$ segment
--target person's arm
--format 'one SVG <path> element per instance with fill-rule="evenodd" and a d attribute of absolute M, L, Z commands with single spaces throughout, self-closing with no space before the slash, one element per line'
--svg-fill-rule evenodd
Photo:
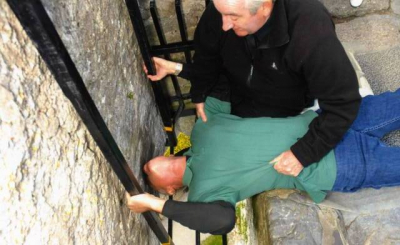
<path fill-rule="evenodd" d="M 198 25 L 197 25 L 194 37 L 195 53 L 193 59 L 193 65 L 184 65 L 184 68 L 180 75 L 189 78 L 191 82 L 191 94 L 193 103 L 204 103 L 209 91 L 218 81 L 220 76 L 222 64 L 220 53 L 220 49 L 223 33 L 222 28 L 222 17 L 211 2 L 207 7 L 200 20 Z"/>
<path fill-rule="evenodd" d="M 203 233 L 220 234 L 225 234 L 229 232 L 234 228 L 235 222 L 235 209 L 230 203 L 223 201 L 217 201 L 208 203 L 196 202 L 182 202 L 170 200 L 167 201 L 149 194 L 148 193 L 131 196 L 127 193 L 126 195 L 128 208 L 136 213 L 140 213 L 150 211 L 161 213 L 165 216 L 185 226 Z"/>
<path fill-rule="evenodd" d="M 230 232 L 235 227 L 235 209 L 230 203 L 223 201 L 217 201 L 208 203 L 196 202 L 183 202 L 168 200 L 165 204 L 162 213 L 165 216 L 190 228 L 191 229 L 199 231 L 203 233 L 220 234 L 225 234 Z"/>
<path fill-rule="evenodd" d="M 311 122 L 309 126 L 309 131 L 296 143 L 290 149 L 305 168 L 313 163 L 317 162 L 336 146 L 350 127 L 357 115 L 361 100 L 359 93 L 357 77 L 353 67 L 347 56 L 343 47 L 337 37 L 329 14 L 325 11 L 318 12 L 314 11 L 311 16 L 307 15 L 299 24 L 299 32 L 303 32 L 304 40 L 291 40 L 294 41 L 299 41 L 301 46 L 303 46 L 305 51 L 298 51 L 296 60 L 302 60 L 299 64 L 299 70 L 303 74 L 308 86 L 310 97 L 318 99 L 322 113 Z M 310 27 L 307 33 L 305 26 Z"/>
<path fill-rule="evenodd" d="M 282 174 L 297 176 L 303 168 L 321 160 L 340 141 L 355 119 L 358 111 L 361 100 L 358 90 L 358 83 L 356 74 L 341 44 L 336 35 L 334 24 L 328 12 L 319 2 L 311 8 L 290 10 L 300 12 L 295 15 L 297 19 L 293 29 L 291 43 L 295 45 L 291 50 L 288 65 L 293 70 L 303 76 L 309 91 L 309 96 L 313 99 L 317 98 L 322 112 L 310 123 L 308 132 L 285 152 L 275 159 L 275 169 Z"/>

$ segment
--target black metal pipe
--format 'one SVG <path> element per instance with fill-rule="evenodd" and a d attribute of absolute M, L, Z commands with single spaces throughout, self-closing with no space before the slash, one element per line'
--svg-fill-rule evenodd
<path fill-rule="evenodd" d="M 227 245 L 228 244 L 227 235 L 228 234 L 224 234 L 223 236 L 222 234 L 222 243 L 223 245 Z"/>
<path fill-rule="evenodd" d="M 198 231 L 196 231 L 195 240 L 196 245 L 200 245 L 201 244 L 200 237 L 200 232 Z"/>
<path fill-rule="evenodd" d="M 125 0 L 133 27 L 136 37 L 137 41 L 138 41 L 143 60 L 148 70 L 148 73 L 152 75 L 156 75 L 156 71 L 155 66 L 151 58 L 150 49 L 151 51 L 150 46 L 148 38 L 142 18 L 139 6 L 137 0 Z"/>
<path fill-rule="evenodd" d="M 159 16 L 157 11 L 156 2 L 155 0 L 151 0 L 150 3 L 150 8 L 151 14 L 158 38 L 161 45 L 165 46 L 167 43 L 159 20 Z M 177 97 L 179 98 L 179 107 L 174 117 L 174 123 L 176 122 L 179 117 L 181 112 L 183 111 L 185 106 L 183 102 L 182 94 L 180 88 L 177 77 L 175 76 L 171 76 L 172 81 L 176 96 Z M 164 54 L 164 58 L 168 60 L 172 60 L 170 54 Z"/>
<path fill-rule="evenodd" d="M 39 0 L 6 0 L 27 33 L 35 44 L 41 56 L 46 63 L 66 97 L 69 99 L 104 155 L 126 190 L 132 195 L 144 192 L 134 175 L 96 107 L 80 75 L 68 53 L 51 20 L 47 14 L 42 4 Z M 151 228 L 162 244 L 163 243 L 173 244 L 169 237 L 157 215 L 152 212 L 146 212 L 143 215 Z"/>
<path fill-rule="evenodd" d="M 177 17 L 179 27 L 181 38 L 183 43 L 187 43 L 188 39 L 188 38 L 185 21 L 183 14 L 181 0 L 175 0 L 175 9 Z M 191 63 L 191 55 L 190 51 L 185 51 L 184 54 L 185 54 L 186 62 L 187 64 Z"/>
<path fill-rule="evenodd" d="M 192 98 L 191 97 L 190 93 L 185 93 L 187 94 L 182 94 L 182 96 L 180 97 L 176 96 L 172 96 L 171 99 L 172 102 L 177 101 L 182 98 L 183 100 L 187 100 Z"/>
<path fill-rule="evenodd" d="M 185 52 L 194 50 L 194 45 L 193 41 L 189 41 L 185 43 L 181 42 L 172 43 L 164 45 L 156 45 L 152 46 L 151 54 L 155 56 L 168 54 Z"/>

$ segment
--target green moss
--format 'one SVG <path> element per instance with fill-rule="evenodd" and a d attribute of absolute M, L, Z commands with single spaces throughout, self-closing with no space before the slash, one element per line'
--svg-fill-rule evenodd
<path fill-rule="evenodd" d="M 127 95 L 127 98 L 131 100 L 135 99 L 134 98 L 134 93 L 133 92 L 129 92 Z"/>
<path fill-rule="evenodd" d="M 222 245 L 222 236 L 218 235 L 214 236 L 211 236 L 206 239 L 200 243 L 202 244 L 200 245 Z"/>
<path fill-rule="evenodd" d="M 247 232 L 248 224 L 244 214 L 245 204 L 244 202 L 241 202 L 236 205 L 236 224 L 239 235 L 247 242 L 248 240 L 248 234 Z"/>
<path fill-rule="evenodd" d="M 259 245 L 268 245 L 272 244 L 270 237 L 269 230 L 268 214 L 269 206 L 269 201 L 268 197 L 266 193 L 262 193 L 252 198 L 254 220 L 254 224 Z"/>

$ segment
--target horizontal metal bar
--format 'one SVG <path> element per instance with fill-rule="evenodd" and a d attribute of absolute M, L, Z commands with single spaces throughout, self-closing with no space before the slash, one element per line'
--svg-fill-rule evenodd
<path fill-rule="evenodd" d="M 183 110 L 180 116 L 181 117 L 192 116 L 196 115 L 196 110 L 194 109 L 187 109 Z"/>
<path fill-rule="evenodd" d="M 182 42 L 170 43 L 171 44 L 161 45 L 157 45 L 153 46 L 152 45 L 151 54 L 155 56 L 168 54 L 177 53 L 194 50 L 194 42 L 192 41 L 187 41 L 186 43 Z"/>
<path fill-rule="evenodd" d="M 174 102 L 180 100 L 180 99 L 185 100 L 191 99 L 191 94 L 189 93 L 185 93 L 187 94 L 182 94 L 180 98 L 180 96 L 173 96 L 171 97 L 171 101 Z"/>
<path fill-rule="evenodd" d="M 47 14 L 42 4 L 39 0 L 6 0 L 21 23 L 27 33 L 35 44 L 41 56 L 46 63 L 66 97 L 70 100 L 72 104 L 100 149 L 124 187 L 132 195 L 144 192 L 138 182 L 106 125 L 90 95 L 86 88 L 84 83 L 69 54 L 57 32 L 51 20 Z M 162 243 L 169 243 L 170 239 L 159 219 L 153 212 L 146 212 L 143 215 L 151 228 Z"/>

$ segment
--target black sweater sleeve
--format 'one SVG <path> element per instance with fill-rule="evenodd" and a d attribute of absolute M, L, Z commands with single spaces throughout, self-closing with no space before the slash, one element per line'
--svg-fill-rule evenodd
<path fill-rule="evenodd" d="M 230 203 L 223 201 L 217 201 L 208 203 L 198 202 L 183 202 L 168 200 L 165 204 L 162 213 L 165 216 L 180 223 L 185 226 L 203 233 L 220 234 L 225 234 L 229 232 L 234 228 L 235 222 L 235 209 Z"/>
<path fill-rule="evenodd" d="M 201 18 L 195 32 L 194 38 L 195 52 L 192 65 L 186 65 L 180 75 L 182 77 L 191 79 L 191 91 L 192 101 L 195 103 L 199 103 L 204 102 L 209 90 L 218 82 L 222 67 L 222 61 L 220 55 L 221 36 L 223 35 L 222 27 L 222 18 L 212 3 L 210 3 Z"/>
<path fill-rule="evenodd" d="M 296 64 L 304 76 L 308 86 L 310 97 L 314 98 L 318 98 L 322 113 L 310 123 L 308 132 L 296 143 L 291 148 L 292 151 L 305 168 L 313 163 L 317 162 L 336 146 L 350 127 L 357 115 L 361 100 L 359 93 L 357 77 L 353 67 L 343 47 L 337 37 L 335 32 L 334 25 L 327 11 L 313 11 L 303 17 L 298 19 L 298 27 L 295 27 L 295 31 L 302 32 L 301 38 L 296 39 L 291 41 L 297 42 L 303 49 L 295 51 L 296 60 L 301 61 Z M 312 26 L 312 28 L 305 28 L 304 26 Z"/>

